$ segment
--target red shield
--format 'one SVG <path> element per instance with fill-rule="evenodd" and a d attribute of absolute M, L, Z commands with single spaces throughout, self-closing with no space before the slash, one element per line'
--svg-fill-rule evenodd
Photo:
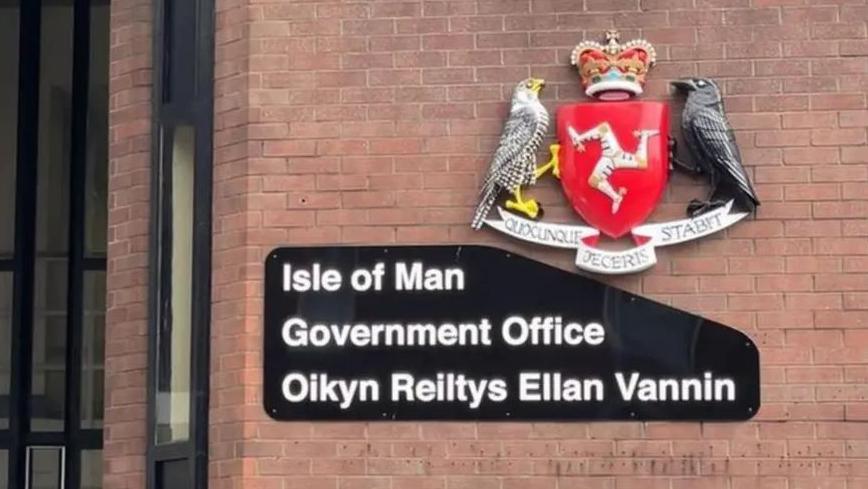
<path fill-rule="evenodd" d="M 661 198 L 668 179 L 668 137 L 669 121 L 667 104 L 659 102 L 591 102 L 560 107 L 557 114 L 557 134 L 561 145 L 560 158 L 561 179 L 564 190 L 575 211 L 589 224 L 612 238 L 619 238 L 647 219 Z M 570 134 L 581 137 L 583 150 L 577 149 Z"/>

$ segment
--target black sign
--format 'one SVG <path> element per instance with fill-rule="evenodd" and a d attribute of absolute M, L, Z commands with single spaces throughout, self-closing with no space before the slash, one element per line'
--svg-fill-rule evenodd
<path fill-rule="evenodd" d="M 760 406 L 758 349 L 743 333 L 714 322 L 565 271 L 500 250 L 477 246 L 337 247 L 276 249 L 265 263 L 264 404 L 269 415 L 280 420 L 662 420 L 741 420 L 751 418 Z"/>

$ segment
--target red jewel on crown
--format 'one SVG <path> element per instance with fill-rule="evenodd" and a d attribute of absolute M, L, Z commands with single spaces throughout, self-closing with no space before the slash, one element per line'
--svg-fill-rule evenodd
<path fill-rule="evenodd" d="M 619 43 L 620 33 L 616 30 L 609 30 L 606 34 L 606 46 L 594 41 L 583 41 L 572 51 L 571 62 L 578 69 L 586 95 L 603 100 L 621 100 L 642 94 L 647 72 L 656 62 L 656 51 L 650 43 L 641 39 L 633 40 L 623 44 Z"/>

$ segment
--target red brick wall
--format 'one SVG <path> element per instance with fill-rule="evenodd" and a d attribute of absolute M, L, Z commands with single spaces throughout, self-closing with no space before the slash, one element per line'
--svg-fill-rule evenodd
<path fill-rule="evenodd" d="M 111 3 L 109 173 L 108 226 L 107 301 L 105 361 L 104 489 L 142 489 L 145 482 L 147 337 L 147 282 L 150 157 L 151 39 L 152 23 L 152 9 L 150 0 L 116 0 Z"/>
<path fill-rule="evenodd" d="M 257 284 L 252 277 L 258 270 L 252 264 L 259 260 L 258 247 L 250 242 L 257 213 L 249 211 L 249 193 L 262 178 L 247 175 L 257 167 L 249 157 L 253 148 L 248 140 L 249 102 L 249 20 L 253 11 L 247 8 L 246 0 L 225 0 L 217 2 L 216 23 L 216 60 L 215 71 L 213 255 L 212 357 L 210 411 L 210 472 L 212 489 L 228 489 L 256 487 L 250 478 L 252 462 L 244 459 L 249 450 L 245 441 L 256 437 L 255 427 L 249 423 L 262 411 L 254 401 L 247 403 L 246 399 L 257 399 L 259 382 L 253 356 L 261 347 L 258 341 L 257 304 L 255 293 Z"/>
<path fill-rule="evenodd" d="M 852 489 L 868 487 L 868 198 L 866 2 L 857 0 L 565 0 L 355 1 L 226 0 L 218 3 L 215 193 L 214 293 L 211 464 L 212 487 L 287 489 Z M 660 251 L 660 263 L 652 272 L 608 281 L 661 301 L 726 322 L 748 333 L 761 346 L 763 409 L 750 423 L 276 423 L 267 418 L 261 406 L 262 264 L 267 251 L 278 245 L 353 243 L 495 243 L 569 268 L 570 253 L 546 251 L 468 228 L 478 181 L 497 140 L 511 85 L 532 73 L 550 81 L 543 95 L 548 108 L 583 98 L 575 71 L 568 64 L 569 52 L 580 39 L 597 39 L 608 28 L 618 27 L 626 40 L 641 35 L 657 45 L 660 61 L 650 76 L 647 98 L 667 98 L 666 83 L 674 77 L 701 74 L 721 81 L 731 119 L 763 204 L 756 219 L 715 238 Z M 654 219 L 682 214 L 687 200 L 706 191 L 688 178 L 677 175 Z M 573 219 L 556 184 L 547 180 L 530 192 L 546 206 L 548 219 Z"/>

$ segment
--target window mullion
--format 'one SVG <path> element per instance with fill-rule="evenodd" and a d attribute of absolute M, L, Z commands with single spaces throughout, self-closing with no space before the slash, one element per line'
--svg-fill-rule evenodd
<path fill-rule="evenodd" d="M 18 117 L 16 177 L 15 257 L 14 262 L 12 314 L 11 361 L 13 375 L 10 384 L 10 418 L 19 421 L 10 425 L 9 478 L 9 487 L 22 487 L 25 479 L 26 462 L 24 452 L 25 439 L 30 427 L 27 409 L 31 380 L 31 359 L 27 352 L 31 351 L 32 339 L 30 326 L 34 318 L 33 301 L 35 258 L 35 235 L 36 189 L 38 145 L 39 97 L 39 72 L 41 44 L 41 2 L 26 1 L 21 3 L 20 16 Z"/>
<path fill-rule="evenodd" d="M 70 177 L 71 183 L 69 225 L 69 264 L 68 268 L 65 393 L 65 415 L 64 430 L 67 442 L 66 461 L 64 465 L 66 485 L 67 489 L 78 489 L 80 482 L 80 448 L 79 437 L 81 421 L 80 417 L 84 304 L 85 206 L 85 191 L 87 172 L 87 127 L 89 84 L 90 40 L 90 5 L 88 0 L 75 0 L 73 10 L 73 48 L 72 107 L 70 159 Z"/>

